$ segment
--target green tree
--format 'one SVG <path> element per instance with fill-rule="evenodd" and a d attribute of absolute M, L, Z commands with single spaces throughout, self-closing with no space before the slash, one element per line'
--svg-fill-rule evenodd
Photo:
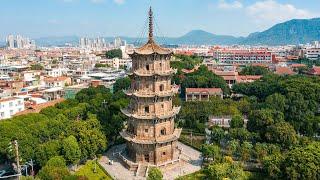
<path fill-rule="evenodd" d="M 230 141 L 229 141 L 227 145 L 227 154 L 231 156 L 238 156 L 238 149 L 240 148 L 240 144 L 239 140 L 235 139 Z"/>
<path fill-rule="evenodd" d="M 266 104 L 268 108 L 277 110 L 281 112 L 284 112 L 286 104 L 286 97 L 278 93 L 276 93 L 271 95 L 266 98 Z"/>
<path fill-rule="evenodd" d="M 77 140 L 74 136 L 70 136 L 66 138 L 62 141 L 62 151 L 65 158 L 68 164 L 69 163 L 74 165 L 76 164 L 80 161 L 81 153 Z"/>
<path fill-rule="evenodd" d="M 211 130 L 211 139 L 217 143 L 219 144 L 225 137 L 225 133 L 223 129 L 220 127 L 214 126 Z"/>
<path fill-rule="evenodd" d="M 126 77 L 127 78 L 123 78 L 116 80 L 116 81 L 113 86 L 114 93 L 115 92 L 117 92 L 123 90 L 129 89 L 129 88 L 131 84 L 131 82 L 130 78 Z"/>
<path fill-rule="evenodd" d="M 232 139 L 236 139 L 241 141 L 239 142 L 247 141 L 251 140 L 252 136 L 251 138 L 251 134 L 247 129 L 243 128 L 232 128 L 234 129 L 229 129 L 229 137 Z"/>
<path fill-rule="evenodd" d="M 258 66 L 247 66 L 239 73 L 242 75 L 264 75 L 268 73 L 269 73 L 268 69 L 264 67 Z"/>
<path fill-rule="evenodd" d="M 242 143 L 239 150 L 240 150 L 240 156 L 242 161 L 246 161 L 250 160 L 252 153 L 253 146 L 252 143 L 251 143 L 247 141 L 246 141 Z"/>
<path fill-rule="evenodd" d="M 292 125 L 291 125 L 287 122 L 279 122 L 275 124 L 268 127 L 266 135 L 265 135 L 267 140 L 273 143 L 278 143 L 282 145 L 284 147 L 289 147 L 293 146 L 298 142 L 297 137 L 297 135 Z"/>
<path fill-rule="evenodd" d="M 314 142 L 304 147 L 298 147 L 290 151 L 285 159 L 284 163 L 285 171 L 284 171 L 286 175 L 289 179 L 293 179 L 312 180 L 320 179 L 320 143 L 318 142 Z"/>
<path fill-rule="evenodd" d="M 160 169 L 153 167 L 149 169 L 148 174 L 147 180 L 161 180 L 163 179 L 163 175 L 161 171 L 160 170 Z"/>
<path fill-rule="evenodd" d="M 221 161 L 222 157 L 221 148 L 217 145 L 209 145 L 205 144 L 201 146 L 201 151 L 205 159 L 211 161 L 211 158 L 213 162 L 217 161 Z"/>
<path fill-rule="evenodd" d="M 242 167 L 240 165 L 233 163 L 224 162 L 222 163 L 218 163 L 210 164 L 205 171 L 209 179 L 215 180 L 230 179 L 232 180 L 245 179 L 245 174 Z"/>
<path fill-rule="evenodd" d="M 110 50 L 106 52 L 106 57 L 109 59 L 116 58 L 120 58 L 121 60 L 122 56 L 122 52 L 121 49 L 112 49 L 114 50 Z"/>
<path fill-rule="evenodd" d="M 263 157 L 262 163 L 265 170 L 266 170 L 269 177 L 275 179 L 280 179 L 283 177 L 282 166 L 283 163 L 285 158 L 281 153 L 277 153 L 273 154 Z"/>
<path fill-rule="evenodd" d="M 95 66 L 95 68 L 104 68 L 109 66 L 106 64 L 96 63 Z"/>
<path fill-rule="evenodd" d="M 35 64 L 31 65 L 31 70 L 44 70 L 44 67 L 40 64 Z"/>
<path fill-rule="evenodd" d="M 52 140 L 40 145 L 36 148 L 36 152 L 35 154 L 37 161 L 37 162 L 41 167 L 45 166 L 45 165 L 49 159 L 55 156 L 59 156 L 60 155 L 61 147 L 60 143 L 62 143 L 58 140 Z"/>
<path fill-rule="evenodd" d="M 242 116 L 238 115 L 234 116 L 233 116 L 230 122 L 230 127 L 233 128 L 243 128 L 244 124 L 244 118 L 243 120 Z"/>
<path fill-rule="evenodd" d="M 54 156 L 56 157 L 52 157 L 47 163 L 39 172 L 37 176 L 39 178 L 42 180 L 61 180 L 65 177 L 70 175 L 70 174 L 66 165 L 66 163 L 64 159 L 60 156 Z"/>

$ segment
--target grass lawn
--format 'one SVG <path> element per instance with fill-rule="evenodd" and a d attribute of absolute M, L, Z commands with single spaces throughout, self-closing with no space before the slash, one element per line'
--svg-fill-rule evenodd
<path fill-rule="evenodd" d="M 200 171 L 198 171 L 194 173 L 180 177 L 175 180 L 202 180 L 206 179 L 205 175 L 201 169 Z"/>
<path fill-rule="evenodd" d="M 87 163 L 78 170 L 75 174 L 75 175 L 80 176 L 85 176 L 90 180 L 112 180 L 112 178 L 107 174 L 104 171 L 97 163 L 96 169 L 96 173 L 94 172 L 95 162 L 93 161 L 87 161 Z"/>
<path fill-rule="evenodd" d="M 205 143 L 205 136 L 201 136 L 197 135 L 199 136 L 193 135 L 192 137 L 192 141 L 191 138 L 190 134 L 188 134 L 182 133 L 179 140 L 180 141 L 185 144 L 190 146 L 198 150 L 200 150 L 201 146 L 201 145 Z"/>

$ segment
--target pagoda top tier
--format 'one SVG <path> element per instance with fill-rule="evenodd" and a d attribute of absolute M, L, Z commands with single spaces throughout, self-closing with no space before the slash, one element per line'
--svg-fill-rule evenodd
<path fill-rule="evenodd" d="M 145 55 L 158 54 L 163 55 L 172 54 L 172 51 L 168 49 L 164 48 L 160 46 L 154 41 L 153 30 L 153 12 L 151 7 L 150 6 L 149 15 L 149 32 L 148 41 L 146 44 L 141 47 L 134 50 L 129 54 L 136 54 Z"/>

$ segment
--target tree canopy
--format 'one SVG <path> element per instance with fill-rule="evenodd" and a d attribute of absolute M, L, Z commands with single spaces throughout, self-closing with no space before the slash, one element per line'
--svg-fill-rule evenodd
<path fill-rule="evenodd" d="M 122 57 L 122 50 L 120 49 L 112 49 L 114 50 L 110 50 L 106 52 L 106 56 L 108 59 L 119 58 L 121 59 Z"/>

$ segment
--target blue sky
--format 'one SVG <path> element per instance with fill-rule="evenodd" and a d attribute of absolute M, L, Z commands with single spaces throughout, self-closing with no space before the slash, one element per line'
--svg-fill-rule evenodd
<path fill-rule="evenodd" d="M 146 18 L 148 6 L 152 5 L 154 9 L 156 18 L 159 28 L 159 35 L 171 36 L 172 37 L 180 36 L 194 29 L 202 29 L 216 34 L 240 36 L 246 36 L 250 33 L 264 30 L 277 23 L 285 21 L 294 18 L 305 18 L 320 17 L 320 0 L 0 0 L 0 39 L 4 39 L 7 34 L 21 34 L 27 36 L 34 37 L 75 35 L 82 36 L 140 36 Z"/>

